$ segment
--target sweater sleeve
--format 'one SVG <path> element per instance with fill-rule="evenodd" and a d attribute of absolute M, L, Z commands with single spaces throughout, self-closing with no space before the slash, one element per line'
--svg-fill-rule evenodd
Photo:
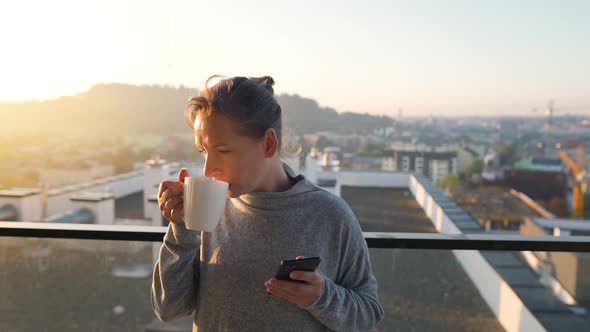
<path fill-rule="evenodd" d="M 304 308 L 323 324 L 332 330 L 339 331 L 369 331 L 383 319 L 384 311 L 378 299 L 378 288 L 377 281 L 372 272 L 367 245 L 358 222 L 356 218 L 348 206 L 346 206 L 348 222 L 344 232 L 340 264 L 342 272 L 340 280 L 336 281 L 331 280 L 322 273 L 324 282 L 321 296 L 315 302 Z"/>
<path fill-rule="evenodd" d="M 188 316 L 194 311 L 196 303 L 196 292 L 198 288 L 200 239 L 199 233 L 188 229 L 183 225 L 178 225 L 171 222 L 165 235 L 153 273 L 151 292 L 151 300 L 153 311 L 161 321 L 166 322 Z"/>

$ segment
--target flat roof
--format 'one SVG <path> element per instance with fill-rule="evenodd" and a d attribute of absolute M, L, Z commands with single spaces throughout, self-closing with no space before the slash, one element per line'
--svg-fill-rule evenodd
<path fill-rule="evenodd" d="M 531 217 L 532 220 L 540 226 L 546 228 L 559 228 L 569 230 L 586 230 L 590 231 L 590 220 L 570 219 L 559 218 L 549 219 L 538 217 Z"/>
<path fill-rule="evenodd" d="M 379 284 L 379 298 L 387 314 L 379 329 L 383 331 L 397 330 L 402 331 L 456 331 L 463 330 L 484 331 L 505 331 L 492 312 L 469 277 L 464 271 L 451 251 L 440 250 L 379 249 L 370 248 L 371 266 Z M 408 189 L 396 188 L 375 188 L 342 186 L 341 197 L 347 201 L 357 217 L 363 231 L 376 232 L 420 232 L 433 233 L 437 231 L 412 194 Z"/>
<path fill-rule="evenodd" d="M 109 199 L 113 199 L 114 195 L 112 193 L 96 192 L 84 192 L 79 194 L 78 194 L 69 198 L 73 201 L 88 201 L 97 202 Z"/>
<path fill-rule="evenodd" d="M 382 330 L 448 330 L 503 331 L 502 327 L 456 259 L 451 251 L 437 250 L 380 249 L 372 248 L 370 252 L 373 270 L 379 283 L 380 298 L 389 317 L 400 317 L 400 320 L 385 320 Z M 528 308 L 548 331 L 587 330 L 590 326 L 590 316 L 579 316 L 573 313 L 568 306 L 559 300 L 539 279 L 524 260 L 520 252 L 500 251 L 479 251 L 482 255 L 517 294 Z M 342 186 L 341 197 L 345 199 L 354 211 L 364 231 L 387 232 L 436 232 L 436 230 L 410 191 L 404 188 L 382 188 L 350 187 Z M 468 220 L 456 222 L 454 214 L 449 217 L 465 232 L 469 232 L 461 226 L 461 222 L 474 223 Z M 440 199 L 448 203 L 448 197 L 441 195 Z M 437 188 L 426 188 L 436 194 Z"/>
<path fill-rule="evenodd" d="M 489 219 L 507 219 L 512 220 L 516 219 L 521 220 L 526 216 L 537 215 L 537 213 L 511 194 L 507 189 L 492 187 L 482 187 L 473 189 L 459 189 L 455 188 L 451 190 L 451 197 L 459 204 L 461 208 L 468 212 L 476 218 Z"/>
<path fill-rule="evenodd" d="M 15 188 L 0 190 L 0 197 L 24 197 L 33 195 L 38 194 L 42 191 L 41 190 L 37 188 L 30 188 L 18 187 L 16 188 Z"/>

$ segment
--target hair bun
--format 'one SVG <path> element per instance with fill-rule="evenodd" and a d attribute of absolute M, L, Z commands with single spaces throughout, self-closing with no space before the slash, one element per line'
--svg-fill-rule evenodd
<path fill-rule="evenodd" d="M 275 82 L 273 78 L 270 76 L 264 76 L 260 77 L 257 77 L 251 78 L 256 81 L 266 89 L 273 94 L 274 94 L 274 89 L 271 87 L 273 86 Z"/>
<path fill-rule="evenodd" d="M 262 76 L 264 77 L 260 77 L 260 83 L 264 85 L 268 85 L 273 86 L 275 82 L 274 83 L 274 79 L 270 76 Z"/>

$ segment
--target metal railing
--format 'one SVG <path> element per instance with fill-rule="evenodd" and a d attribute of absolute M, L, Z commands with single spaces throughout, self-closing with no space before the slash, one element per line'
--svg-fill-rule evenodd
<path fill-rule="evenodd" d="M 400 233 L 362 232 L 369 248 L 437 249 L 446 250 L 540 251 L 565 252 L 590 252 L 590 236 L 533 236 L 486 234 L 452 234 L 430 233 Z M 0 236 L 75 239 L 138 241 L 161 242 L 168 227 L 152 226 L 106 225 L 70 224 L 38 222 L 5 222 L 0 222 Z"/>

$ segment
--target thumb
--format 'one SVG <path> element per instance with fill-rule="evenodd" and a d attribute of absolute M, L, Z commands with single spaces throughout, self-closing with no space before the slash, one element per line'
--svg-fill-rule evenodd
<path fill-rule="evenodd" d="M 184 184 L 184 181 L 185 177 L 189 176 L 188 170 L 186 168 L 182 168 L 179 173 L 178 178 L 179 182 L 182 184 Z"/>
<path fill-rule="evenodd" d="M 297 260 L 305 258 L 304 256 L 297 256 L 296 259 Z"/>

